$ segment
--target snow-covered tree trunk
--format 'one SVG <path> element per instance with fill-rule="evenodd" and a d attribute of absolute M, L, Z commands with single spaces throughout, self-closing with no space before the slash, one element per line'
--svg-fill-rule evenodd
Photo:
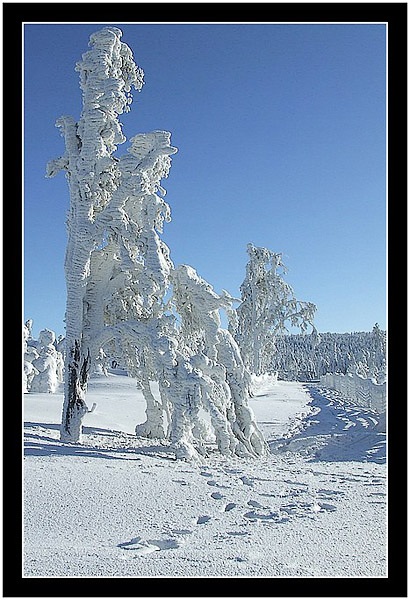
<path fill-rule="evenodd" d="M 146 404 L 146 421 L 143 423 L 136 426 L 135 431 L 136 435 L 143 437 L 164 439 L 166 436 L 166 428 L 164 422 L 164 407 L 161 401 L 156 398 L 153 393 L 151 387 L 150 382 L 145 376 L 141 381 L 142 390 Z"/>
<path fill-rule="evenodd" d="M 229 416 L 235 436 L 240 442 L 241 454 L 261 455 L 267 452 L 267 447 L 263 435 L 258 427 L 252 410 L 249 405 L 249 398 L 251 389 L 249 373 L 244 365 L 239 348 L 233 337 L 228 330 L 220 329 L 218 337 L 218 342 L 217 346 L 219 359 L 225 367 L 226 371 L 226 378 L 232 398 L 232 404 L 233 410 Z"/>

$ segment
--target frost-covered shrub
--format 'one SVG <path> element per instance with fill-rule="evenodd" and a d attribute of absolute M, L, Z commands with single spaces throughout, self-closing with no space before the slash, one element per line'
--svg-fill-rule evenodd
<path fill-rule="evenodd" d="M 31 387 L 32 381 L 34 377 L 38 372 L 34 366 L 33 361 L 38 358 L 39 354 L 33 345 L 28 345 L 28 341 L 32 341 L 31 335 L 31 331 L 32 321 L 27 321 L 23 327 L 23 394 L 29 391 Z"/>
<path fill-rule="evenodd" d="M 53 393 L 57 391 L 59 384 L 63 382 L 63 373 L 64 369 L 63 356 L 56 348 L 56 340 L 55 333 L 49 329 L 45 329 L 40 332 L 38 340 L 32 339 L 31 330 L 32 321 L 28 320 L 24 326 L 24 371 L 23 386 L 25 392 L 48 393 Z"/>

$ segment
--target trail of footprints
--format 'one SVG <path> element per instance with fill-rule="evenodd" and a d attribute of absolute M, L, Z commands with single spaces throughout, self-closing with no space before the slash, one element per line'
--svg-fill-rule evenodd
<path fill-rule="evenodd" d="M 344 496 L 345 492 L 338 490 L 323 488 L 317 489 L 314 493 L 307 483 L 286 479 L 281 482 L 286 485 L 285 491 L 280 494 L 261 492 L 256 493 L 259 499 L 251 498 L 241 508 L 245 511 L 241 514 L 246 523 L 285 523 L 294 518 L 317 518 L 317 513 L 335 512 L 338 507 L 333 503 L 337 497 Z M 119 548 L 128 551 L 132 550 L 134 556 L 142 556 L 160 550 L 169 550 L 177 548 L 184 544 L 186 537 L 194 533 L 195 527 L 205 525 L 211 521 L 213 517 L 207 514 L 197 516 L 192 529 L 176 529 L 169 531 L 173 538 L 161 540 L 143 540 L 140 536 L 119 544 Z M 231 486 L 219 483 L 209 471 L 201 471 L 200 475 L 207 479 L 206 483 L 210 489 L 219 488 L 208 493 L 209 497 L 219 505 L 219 513 L 228 513 L 235 510 L 233 514 L 237 514 L 238 505 L 234 502 L 229 502 L 226 494 Z M 265 481 L 261 478 L 253 478 L 243 475 L 238 477 L 240 470 L 226 469 L 225 474 L 231 474 L 239 478 L 235 480 L 252 489 L 256 480 Z M 228 536 L 245 536 L 250 535 L 250 531 L 227 531 Z M 173 481 L 185 486 L 189 484 L 182 479 Z M 370 496 L 383 496 L 383 492 L 371 492 Z M 272 508 L 272 502 L 279 499 L 280 503 L 276 508 Z M 342 477 L 338 483 L 349 481 L 349 477 Z M 370 485 L 381 485 L 380 481 L 374 480 Z"/>
<path fill-rule="evenodd" d="M 328 499 L 338 495 L 343 495 L 343 492 L 333 490 L 321 489 L 318 490 L 313 500 L 302 501 L 298 499 L 298 496 L 305 495 L 309 492 L 309 488 L 307 484 L 285 480 L 284 483 L 294 486 L 283 498 L 288 496 L 295 501 L 282 504 L 275 510 L 270 505 L 251 498 L 247 502 L 247 510 L 242 515 L 247 521 L 254 522 L 260 521 L 265 522 L 285 523 L 292 517 L 305 517 L 320 512 L 332 512 L 336 510 L 336 505 L 327 502 Z M 212 487 L 225 488 L 229 487 L 220 484 L 214 479 L 211 473 L 203 471 L 201 475 L 208 478 L 207 484 Z M 253 488 L 255 480 L 245 475 L 238 478 L 243 485 Z M 222 503 L 221 512 L 229 512 L 238 506 L 234 502 Z M 217 501 L 222 500 L 226 500 L 224 494 L 218 491 L 209 494 L 212 499 Z M 208 514 L 198 518 L 197 524 L 207 523 L 211 518 Z M 260 492 L 259 496 L 274 498 L 276 494 L 272 494 Z"/>

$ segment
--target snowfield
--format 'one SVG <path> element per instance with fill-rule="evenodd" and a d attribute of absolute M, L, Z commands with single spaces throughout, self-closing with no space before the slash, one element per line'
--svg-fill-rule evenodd
<path fill-rule="evenodd" d="M 134 380 L 119 372 L 91 379 L 86 403 L 97 408 L 86 416 L 82 444 L 63 444 L 58 440 L 63 394 L 24 394 L 24 558 L 23 577 L 365 577 L 387 577 L 386 456 L 386 436 L 378 427 L 378 414 L 342 401 L 339 393 L 312 385 L 259 378 L 256 396 L 249 401 L 272 454 L 258 459 L 224 458 L 210 446 L 209 456 L 200 464 L 176 460 L 165 442 L 135 437 L 134 426 L 144 421 L 145 401 Z"/>

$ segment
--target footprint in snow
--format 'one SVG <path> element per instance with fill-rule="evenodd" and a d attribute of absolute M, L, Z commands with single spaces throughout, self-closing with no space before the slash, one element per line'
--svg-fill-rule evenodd
<path fill-rule="evenodd" d="M 333 512 L 337 510 L 336 506 L 329 504 L 321 502 L 315 502 L 312 507 L 313 512 L 319 512 L 326 511 Z"/>
<path fill-rule="evenodd" d="M 337 510 L 337 507 L 331 504 L 320 502 L 319 501 L 319 505 L 321 509 L 326 511 L 333 512 Z"/>
<path fill-rule="evenodd" d="M 117 546 L 124 550 L 131 551 L 137 556 L 145 555 L 157 551 L 174 549 L 180 547 L 180 543 L 177 541 L 172 539 L 158 540 L 145 540 L 138 536 L 139 537 L 133 538 L 127 542 L 120 543 Z"/>
<path fill-rule="evenodd" d="M 200 472 L 200 475 L 204 477 L 212 477 L 212 473 L 206 472 L 207 471 L 204 471 Z"/>
<path fill-rule="evenodd" d="M 253 480 L 246 476 L 242 476 L 244 477 L 240 477 L 240 479 L 243 483 L 245 485 L 249 485 L 247 486 L 253 487 L 254 484 Z"/>
<path fill-rule="evenodd" d="M 175 535 L 182 535 L 180 536 L 189 535 L 193 533 L 193 531 L 192 530 L 184 529 L 176 529 L 171 531 L 171 533 Z"/>
<path fill-rule="evenodd" d="M 179 548 L 181 544 L 177 541 L 173 539 L 166 539 L 164 540 L 149 540 L 148 542 L 153 545 L 158 547 L 161 550 L 167 550 Z"/>
<path fill-rule="evenodd" d="M 294 503 L 289 503 L 291 504 L 285 505 L 280 507 L 280 510 L 290 515 L 293 515 L 298 514 L 299 509 L 298 505 Z"/>
<path fill-rule="evenodd" d="M 133 551 L 134 555 L 140 556 L 152 553 L 152 552 L 159 551 L 160 547 L 157 545 L 144 540 L 140 537 L 136 537 L 131 539 L 130 541 L 121 543 L 116 545 L 124 550 Z"/>
<path fill-rule="evenodd" d="M 345 495 L 344 492 L 336 490 L 324 489 L 320 489 L 316 492 L 322 497 L 326 497 L 336 495 Z"/>
<path fill-rule="evenodd" d="M 198 517 L 197 522 L 197 524 L 203 524 L 208 522 L 211 518 L 211 517 L 207 515 L 203 515 L 203 516 Z"/>
<path fill-rule="evenodd" d="M 248 519 L 253 522 L 262 521 L 273 521 L 276 523 L 280 523 L 289 521 L 288 517 L 281 516 L 278 512 L 261 512 L 251 511 L 244 514 L 244 517 Z"/>
<path fill-rule="evenodd" d="M 210 486 L 215 487 L 224 488 L 228 487 L 227 486 L 220 484 L 217 481 L 213 480 L 208 480 L 206 483 Z"/>
<path fill-rule="evenodd" d="M 224 495 L 219 492 L 214 492 L 210 494 L 211 498 L 215 499 L 216 500 L 222 499 Z"/>
<path fill-rule="evenodd" d="M 305 482 L 294 481 L 287 479 L 283 480 L 284 483 L 289 483 L 287 484 L 295 485 L 299 486 L 308 487 L 308 484 L 304 483 Z"/>

